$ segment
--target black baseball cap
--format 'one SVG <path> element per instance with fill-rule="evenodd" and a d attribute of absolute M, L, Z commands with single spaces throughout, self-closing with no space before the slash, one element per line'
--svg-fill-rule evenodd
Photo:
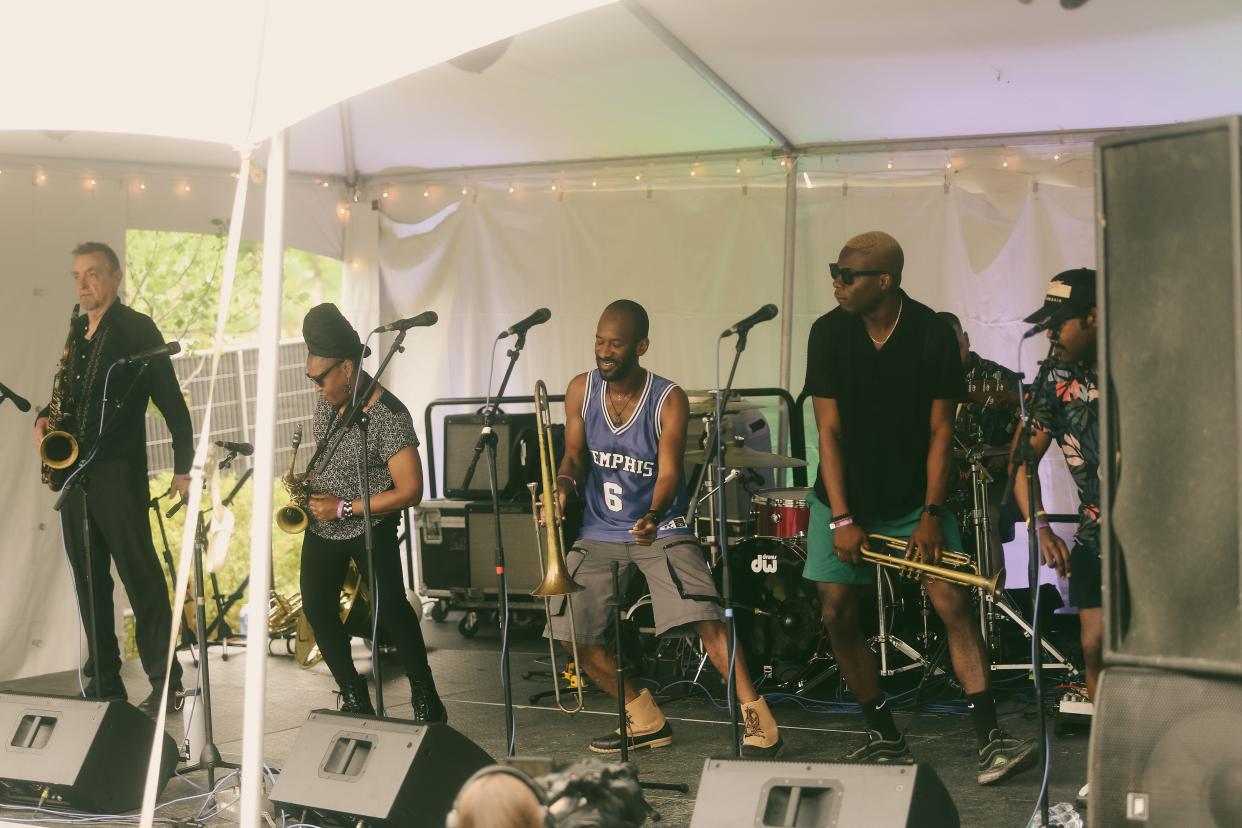
<path fill-rule="evenodd" d="M 1096 270 L 1087 268 L 1079 268 L 1058 273 L 1049 284 L 1043 305 L 1035 312 L 1026 317 L 1024 321 L 1045 328 L 1055 327 L 1071 317 L 1084 313 L 1097 304 L 1096 293 Z"/>

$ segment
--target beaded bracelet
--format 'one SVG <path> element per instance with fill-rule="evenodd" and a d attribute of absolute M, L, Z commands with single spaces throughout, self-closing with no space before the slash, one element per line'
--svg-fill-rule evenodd
<path fill-rule="evenodd" d="M 354 518 L 354 509 L 353 511 L 352 501 L 346 501 L 345 500 L 343 510 L 345 518 Z"/>

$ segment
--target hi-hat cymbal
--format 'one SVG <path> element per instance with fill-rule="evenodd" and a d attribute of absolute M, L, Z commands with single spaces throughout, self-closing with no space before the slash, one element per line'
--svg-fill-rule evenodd
<path fill-rule="evenodd" d="M 955 459 L 967 459 L 970 453 L 977 453 L 980 458 L 1007 457 L 1011 449 L 1007 446 L 993 446 L 981 445 L 983 446 L 964 448 L 955 448 L 954 453 Z"/>
<path fill-rule="evenodd" d="M 730 469 L 803 467 L 807 465 L 806 461 L 797 458 L 766 452 L 758 451 L 745 446 L 725 446 L 724 466 Z M 693 451 L 686 453 L 686 460 L 696 464 L 705 463 L 706 451 Z"/>

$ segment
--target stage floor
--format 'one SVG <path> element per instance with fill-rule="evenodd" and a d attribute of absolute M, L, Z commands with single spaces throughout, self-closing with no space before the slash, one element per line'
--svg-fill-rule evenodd
<path fill-rule="evenodd" d="M 975 782 L 975 740 L 969 716 L 949 713 L 897 712 L 896 721 L 907 733 L 916 760 L 933 766 L 957 804 L 963 828 L 1023 828 L 1032 813 L 1040 782 L 1038 768 L 986 789 Z M 453 726 L 494 756 L 504 755 L 504 714 L 499 678 L 499 635 L 483 624 L 473 640 L 458 634 L 455 613 L 445 623 L 423 622 L 438 685 Z M 676 731 L 673 746 L 634 754 L 644 780 L 689 783 L 689 795 L 648 791 L 647 797 L 669 828 L 689 825 L 704 758 L 731 755 L 728 716 L 694 688 L 695 695 L 663 706 Z M 526 703 L 529 695 L 549 686 L 545 679 L 522 680 L 521 674 L 547 657 L 546 645 L 528 629 L 517 629 L 511 649 L 518 755 L 571 760 L 593 756 L 586 747 L 587 740 L 615 728 L 615 704 L 601 693 L 588 694 L 588 711 L 572 716 Z M 283 764 L 310 709 L 335 706 L 334 684 L 324 666 L 301 670 L 282 652 L 269 658 L 264 756 L 275 769 Z M 862 718 L 851 714 L 810 712 L 787 700 L 772 707 L 788 747 L 782 759 L 832 761 L 862 737 Z M 212 648 L 210 665 L 216 743 L 226 759 L 240 759 L 243 699 L 244 649 L 233 647 L 226 662 L 218 648 Z M 1050 802 L 1071 801 L 1086 778 L 1088 737 L 1084 730 L 1053 736 Z M 78 691 L 77 673 L 68 672 L 0 684 L 0 690 L 70 694 Z M 385 656 L 385 697 L 390 717 L 409 715 L 409 690 L 394 656 Z M 1037 733 L 1033 706 L 1011 699 L 1000 704 L 1003 725 L 1015 735 L 1030 737 Z M 160 800 L 165 802 L 197 793 L 206 783 L 205 771 L 170 781 Z M 137 661 L 125 664 L 124 677 L 134 704 L 149 692 Z M 201 801 L 174 804 L 160 810 L 159 815 L 189 821 L 199 812 Z M 370 655 L 359 644 L 354 652 L 361 671 L 370 674 Z M 236 816 L 225 811 L 211 822 L 236 822 Z M 180 739 L 180 718 L 173 717 L 169 732 Z M 187 653 L 180 654 L 187 670 L 192 669 Z"/>

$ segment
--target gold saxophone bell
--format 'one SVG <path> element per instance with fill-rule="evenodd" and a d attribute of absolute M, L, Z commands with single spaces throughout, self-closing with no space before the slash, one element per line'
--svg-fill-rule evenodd
<path fill-rule="evenodd" d="M 572 670 L 567 665 L 565 673 L 576 693 L 576 702 L 570 707 L 562 701 L 560 681 L 561 672 L 558 666 L 555 641 L 548 636 L 554 694 L 558 708 L 569 714 L 585 709 L 584 687 L 576 641 L 572 594 L 584 590 L 569 574 L 564 556 L 564 542 L 554 455 L 549 425 L 550 409 L 546 384 L 537 380 L 534 393 L 536 424 L 542 491 L 538 494 L 539 484 L 528 483 L 532 504 L 532 519 L 538 545 L 542 582 L 531 594 L 543 599 L 550 632 L 552 623 L 550 597 L 565 596 L 565 609 L 570 621 L 570 640 L 573 659 Z M 545 517 L 543 528 L 539 523 L 540 504 Z"/>
<path fill-rule="evenodd" d="M 79 452 L 78 442 L 73 435 L 65 431 L 58 430 L 49 432 L 42 439 L 39 449 L 40 458 L 43 464 L 51 469 L 60 470 L 72 466 L 77 460 Z"/>
<path fill-rule="evenodd" d="M 304 532 L 309 522 L 309 516 L 303 504 L 307 503 L 306 485 L 304 480 L 298 478 L 295 473 L 296 458 L 302 437 L 302 426 L 299 425 L 295 430 L 291 444 L 292 450 L 288 468 L 281 480 L 291 499 L 290 503 L 278 509 L 275 515 L 276 526 L 286 533 L 295 534 Z"/>
<path fill-rule="evenodd" d="M 941 553 L 941 564 L 935 565 L 924 562 L 916 547 L 908 556 L 906 552 L 907 541 L 887 535 L 873 534 L 868 536 L 868 542 L 877 542 L 888 549 L 893 550 L 893 554 L 873 550 L 866 545 L 861 548 L 862 558 L 866 561 L 897 570 L 898 574 L 916 580 L 923 575 L 969 587 L 981 588 L 992 598 L 1005 587 L 1005 570 L 1001 567 L 991 579 L 981 576 L 971 557 L 959 551 L 945 550 Z"/>

